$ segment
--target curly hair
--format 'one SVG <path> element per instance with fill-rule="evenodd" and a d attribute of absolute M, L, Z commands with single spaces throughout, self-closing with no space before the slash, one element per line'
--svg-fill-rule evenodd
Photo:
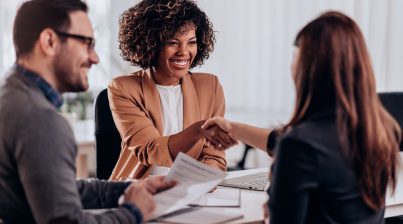
<path fill-rule="evenodd" d="M 204 12 L 191 0 L 144 0 L 125 11 L 120 18 L 119 25 L 120 25 L 119 36 L 119 46 L 123 59 L 130 62 L 135 66 L 139 66 L 144 69 L 156 66 L 158 57 L 164 46 L 167 40 L 172 39 L 177 32 L 185 25 L 192 24 L 196 27 L 197 49 L 198 51 L 190 67 L 191 68 L 202 65 L 214 48 L 215 37 L 212 24 Z"/>

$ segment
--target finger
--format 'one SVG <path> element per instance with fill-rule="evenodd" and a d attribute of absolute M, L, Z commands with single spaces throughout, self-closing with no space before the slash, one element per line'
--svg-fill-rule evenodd
<path fill-rule="evenodd" d="M 202 131 L 201 131 L 203 135 L 209 142 L 215 146 L 219 146 L 217 145 L 220 144 L 220 142 L 216 139 L 212 130 L 208 130 L 202 129 Z"/>
<path fill-rule="evenodd" d="M 215 125 L 215 121 L 214 119 L 216 118 L 212 118 L 207 120 L 206 121 L 201 127 L 203 129 L 207 129 Z"/>
<path fill-rule="evenodd" d="M 224 142 L 226 146 L 230 146 L 232 145 L 234 141 L 228 134 L 221 132 L 220 133 L 219 131 L 218 136 L 222 141 L 223 142 Z"/>
<path fill-rule="evenodd" d="M 217 144 L 218 149 L 222 150 L 228 148 L 228 146 L 231 144 L 227 144 L 229 143 L 223 138 L 223 136 L 219 133 L 215 136 L 216 138 L 219 142 L 218 146 Z"/>
<path fill-rule="evenodd" d="M 230 136 L 224 131 L 221 128 L 217 127 L 213 127 L 212 130 L 213 130 L 215 134 L 214 133 L 215 138 L 218 142 L 218 149 L 222 150 L 226 149 L 230 147 L 235 143 L 234 139 Z"/>
<path fill-rule="evenodd" d="M 236 144 L 237 144 L 237 140 L 236 140 L 231 136 L 229 134 L 223 133 L 222 132 L 220 133 L 219 134 L 223 140 L 227 143 L 228 146 L 232 146 Z"/>
<path fill-rule="evenodd" d="M 148 177 L 150 178 L 148 182 L 149 182 L 149 186 L 148 189 L 151 194 L 154 194 L 164 190 L 172 187 L 177 184 L 175 180 L 166 181 L 165 178 L 165 176 L 154 176 L 152 177 Z"/>
<path fill-rule="evenodd" d="M 150 192 L 152 194 L 156 193 L 156 192 L 158 188 L 158 183 L 163 182 L 164 180 L 164 176 L 151 176 L 147 178 L 146 178 L 144 182 L 145 187 L 149 193 Z"/>

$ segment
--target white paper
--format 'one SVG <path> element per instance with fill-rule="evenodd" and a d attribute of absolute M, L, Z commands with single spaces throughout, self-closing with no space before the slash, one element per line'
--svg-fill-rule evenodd
<path fill-rule="evenodd" d="M 216 190 L 210 193 L 208 193 L 202 196 L 189 204 L 192 206 L 213 207 L 239 207 L 240 205 L 240 195 L 241 193 L 240 189 L 232 188 L 217 188 Z"/>
<path fill-rule="evenodd" d="M 244 215 L 235 213 L 228 212 L 224 212 L 207 210 L 204 208 L 197 208 L 184 212 L 180 212 L 177 214 L 170 215 L 162 218 L 157 221 L 180 224 L 209 224 L 226 223 L 230 221 L 242 218 Z"/>
<path fill-rule="evenodd" d="M 398 182 L 394 193 L 392 196 L 391 188 L 388 187 L 386 195 L 386 199 L 385 202 L 386 206 L 390 206 L 403 203 L 403 191 L 399 189 L 403 189 L 403 174 L 402 169 L 403 167 L 399 167 L 398 178 Z"/>
<path fill-rule="evenodd" d="M 177 184 L 172 188 L 155 195 L 156 208 L 152 216 L 152 219 L 178 210 L 187 207 L 188 204 L 217 186 L 223 179 L 227 175 L 226 172 L 210 167 L 190 157 L 183 153 L 179 153 L 175 160 L 173 165 L 166 177 L 166 181 L 172 180 L 176 180 Z"/>

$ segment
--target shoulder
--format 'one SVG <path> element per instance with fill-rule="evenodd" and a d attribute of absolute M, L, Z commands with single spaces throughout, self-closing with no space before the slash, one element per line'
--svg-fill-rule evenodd
<path fill-rule="evenodd" d="M 54 107 L 49 103 L 42 92 L 38 88 L 18 74 L 14 74 L 7 79 L 5 85 L 1 89 L 1 100 L 2 108 L 3 112 L 9 112 L 15 114 L 16 113 L 22 116 L 26 115 L 26 116 L 30 117 L 32 113 L 37 113 L 37 111 L 42 111 L 47 109 L 55 111 Z"/>
<path fill-rule="evenodd" d="M 192 73 L 190 76 L 192 82 L 197 92 L 198 91 L 202 91 L 203 94 L 206 94 L 205 90 L 208 89 L 212 89 L 216 90 L 213 92 L 218 92 L 216 91 L 222 92 L 222 87 L 217 76 L 212 74 L 206 73 Z"/>
<path fill-rule="evenodd" d="M 67 134 L 73 139 L 73 135 L 70 127 L 67 121 L 59 114 L 51 103 L 49 103 L 41 91 L 34 86 L 24 83 L 24 80 L 18 77 L 16 79 L 12 78 L 7 80 L 5 85 L 0 89 L 0 107 L 2 108 L 0 112 L 0 120 L 4 121 L 4 125 L 14 127 L 6 134 L 13 139 L 23 136 L 27 136 L 40 135 L 44 133 L 52 133 L 53 136 L 63 136 Z M 44 138 L 36 138 L 35 141 L 38 141 Z"/>
<path fill-rule="evenodd" d="M 339 141 L 336 127 L 334 121 L 329 120 L 327 121 L 320 121 L 304 122 L 299 124 L 292 128 L 288 132 L 284 134 L 279 143 L 279 148 L 288 148 L 296 153 L 300 152 L 305 153 L 322 153 L 338 149 Z"/>
<path fill-rule="evenodd" d="M 122 94 L 127 94 L 129 93 L 134 94 L 137 92 L 141 91 L 142 87 L 142 83 L 144 79 L 148 79 L 151 80 L 151 78 L 146 70 L 140 70 L 133 73 L 124 75 L 120 75 L 112 79 L 108 86 L 108 92 L 111 93 L 119 95 Z"/>
<path fill-rule="evenodd" d="M 335 122 L 334 120 L 317 120 L 313 121 L 307 121 L 297 125 L 293 127 L 290 131 L 286 133 L 285 137 L 287 136 L 293 138 L 304 140 L 318 140 L 323 139 L 329 137 L 335 137 L 337 136 L 337 132 Z"/>
<path fill-rule="evenodd" d="M 204 85 L 209 85 L 219 83 L 218 77 L 215 75 L 208 73 L 192 73 L 190 76 L 192 80 L 195 84 Z"/>
<path fill-rule="evenodd" d="M 117 77 L 113 78 L 109 85 L 109 86 L 124 87 L 128 86 L 132 87 L 140 84 L 142 80 L 143 79 L 148 76 L 148 73 L 144 70 L 140 70 L 129 74 L 119 75 Z"/>

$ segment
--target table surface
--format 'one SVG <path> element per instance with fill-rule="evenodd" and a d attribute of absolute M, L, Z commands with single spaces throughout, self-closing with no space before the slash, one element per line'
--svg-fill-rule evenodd
<path fill-rule="evenodd" d="M 224 208 L 223 211 L 233 212 L 236 213 L 240 213 L 244 215 L 243 219 L 236 220 L 230 223 L 261 223 L 263 220 L 263 214 L 262 205 L 267 201 L 268 197 L 266 192 L 260 191 L 245 190 L 241 189 L 241 208 Z M 403 215 L 403 166 L 401 166 L 399 170 L 399 180 L 395 191 L 392 196 L 391 191 L 389 188 L 386 197 L 385 218 L 394 216 Z M 249 174 L 256 173 L 269 170 L 267 168 L 261 168 L 255 169 L 230 172 L 227 178 L 241 176 Z M 401 152 L 400 155 L 403 162 L 403 152 Z"/>

